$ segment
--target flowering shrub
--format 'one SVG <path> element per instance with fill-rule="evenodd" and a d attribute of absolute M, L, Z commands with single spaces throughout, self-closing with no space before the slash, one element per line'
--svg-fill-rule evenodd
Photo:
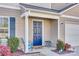
<path fill-rule="evenodd" d="M 65 50 L 64 48 L 65 51 L 69 49 L 70 47 L 71 49 L 71 45 L 67 43 L 65 45 Z"/>
<path fill-rule="evenodd" d="M 9 47 L 1 45 L 0 46 L 0 55 L 3 56 L 11 56 L 12 55 Z"/>

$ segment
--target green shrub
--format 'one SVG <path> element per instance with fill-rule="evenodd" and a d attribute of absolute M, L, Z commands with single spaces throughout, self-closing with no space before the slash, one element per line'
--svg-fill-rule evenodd
<path fill-rule="evenodd" d="M 17 48 L 18 50 L 19 43 L 19 39 L 15 37 L 11 37 L 13 38 L 8 38 L 8 46 L 10 47 L 11 51 L 12 52 L 16 52 Z"/>
<path fill-rule="evenodd" d="M 57 49 L 58 51 L 62 49 L 63 51 L 64 49 L 64 42 L 60 40 L 57 40 Z"/>

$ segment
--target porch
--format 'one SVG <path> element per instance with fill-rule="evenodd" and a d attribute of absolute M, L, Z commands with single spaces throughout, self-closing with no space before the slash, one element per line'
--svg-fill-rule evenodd
<path fill-rule="evenodd" d="M 30 11 L 30 14 L 27 12 L 21 15 L 22 19 L 22 20 L 24 24 L 23 29 L 24 27 L 24 35 L 22 39 L 24 40 L 24 43 L 25 47 L 23 47 L 22 40 L 20 44 L 21 46 L 19 47 L 23 49 L 25 53 L 30 52 L 29 45 L 30 44 L 31 44 L 33 48 L 40 47 L 45 47 L 48 43 L 49 42 L 50 42 L 50 46 L 51 48 L 55 48 L 56 46 L 57 41 L 58 37 L 58 19 L 55 15 L 53 18 L 53 15 L 49 13 L 45 13 L 33 12 Z"/>

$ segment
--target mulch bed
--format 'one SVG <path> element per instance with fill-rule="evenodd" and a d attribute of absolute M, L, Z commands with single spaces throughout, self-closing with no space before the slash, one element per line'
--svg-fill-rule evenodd
<path fill-rule="evenodd" d="M 60 53 L 56 50 L 50 50 L 58 54 L 65 54 L 72 53 L 75 52 L 70 50 L 64 51 L 61 53 Z"/>
<path fill-rule="evenodd" d="M 21 50 L 18 50 L 14 53 L 12 53 L 12 56 L 46 56 L 44 55 L 39 52 L 35 52 L 29 53 L 25 53 Z"/>
<path fill-rule="evenodd" d="M 19 56 L 24 54 L 24 52 L 20 50 L 15 51 L 17 52 L 12 53 L 12 56 Z"/>

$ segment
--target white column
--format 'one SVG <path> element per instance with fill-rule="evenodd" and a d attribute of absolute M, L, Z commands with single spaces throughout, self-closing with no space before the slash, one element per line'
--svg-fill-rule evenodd
<path fill-rule="evenodd" d="M 65 39 L 65 26 L 64 21 L 61 17 L 58 21 L 58 39 L 62 40 L 63 42 Z M 60 19 L 61 19 L 61 20 L 60 21 Z"/>
<path fill-rule="evenodd" d="M 60 39 L 60 19 L 58 19 L 58 39 Z"/>
<path fill-rule="evenodd" d="M 28 51 L 28 41 L 29 37 L 28 32 L 29 34 L 28 23 L 28 14 L 25 14 L 25 37 L 24 35 L 25 39 L 25 50 L 24 48 L 25 51 L 23 52 L 27 53 Z"/>

